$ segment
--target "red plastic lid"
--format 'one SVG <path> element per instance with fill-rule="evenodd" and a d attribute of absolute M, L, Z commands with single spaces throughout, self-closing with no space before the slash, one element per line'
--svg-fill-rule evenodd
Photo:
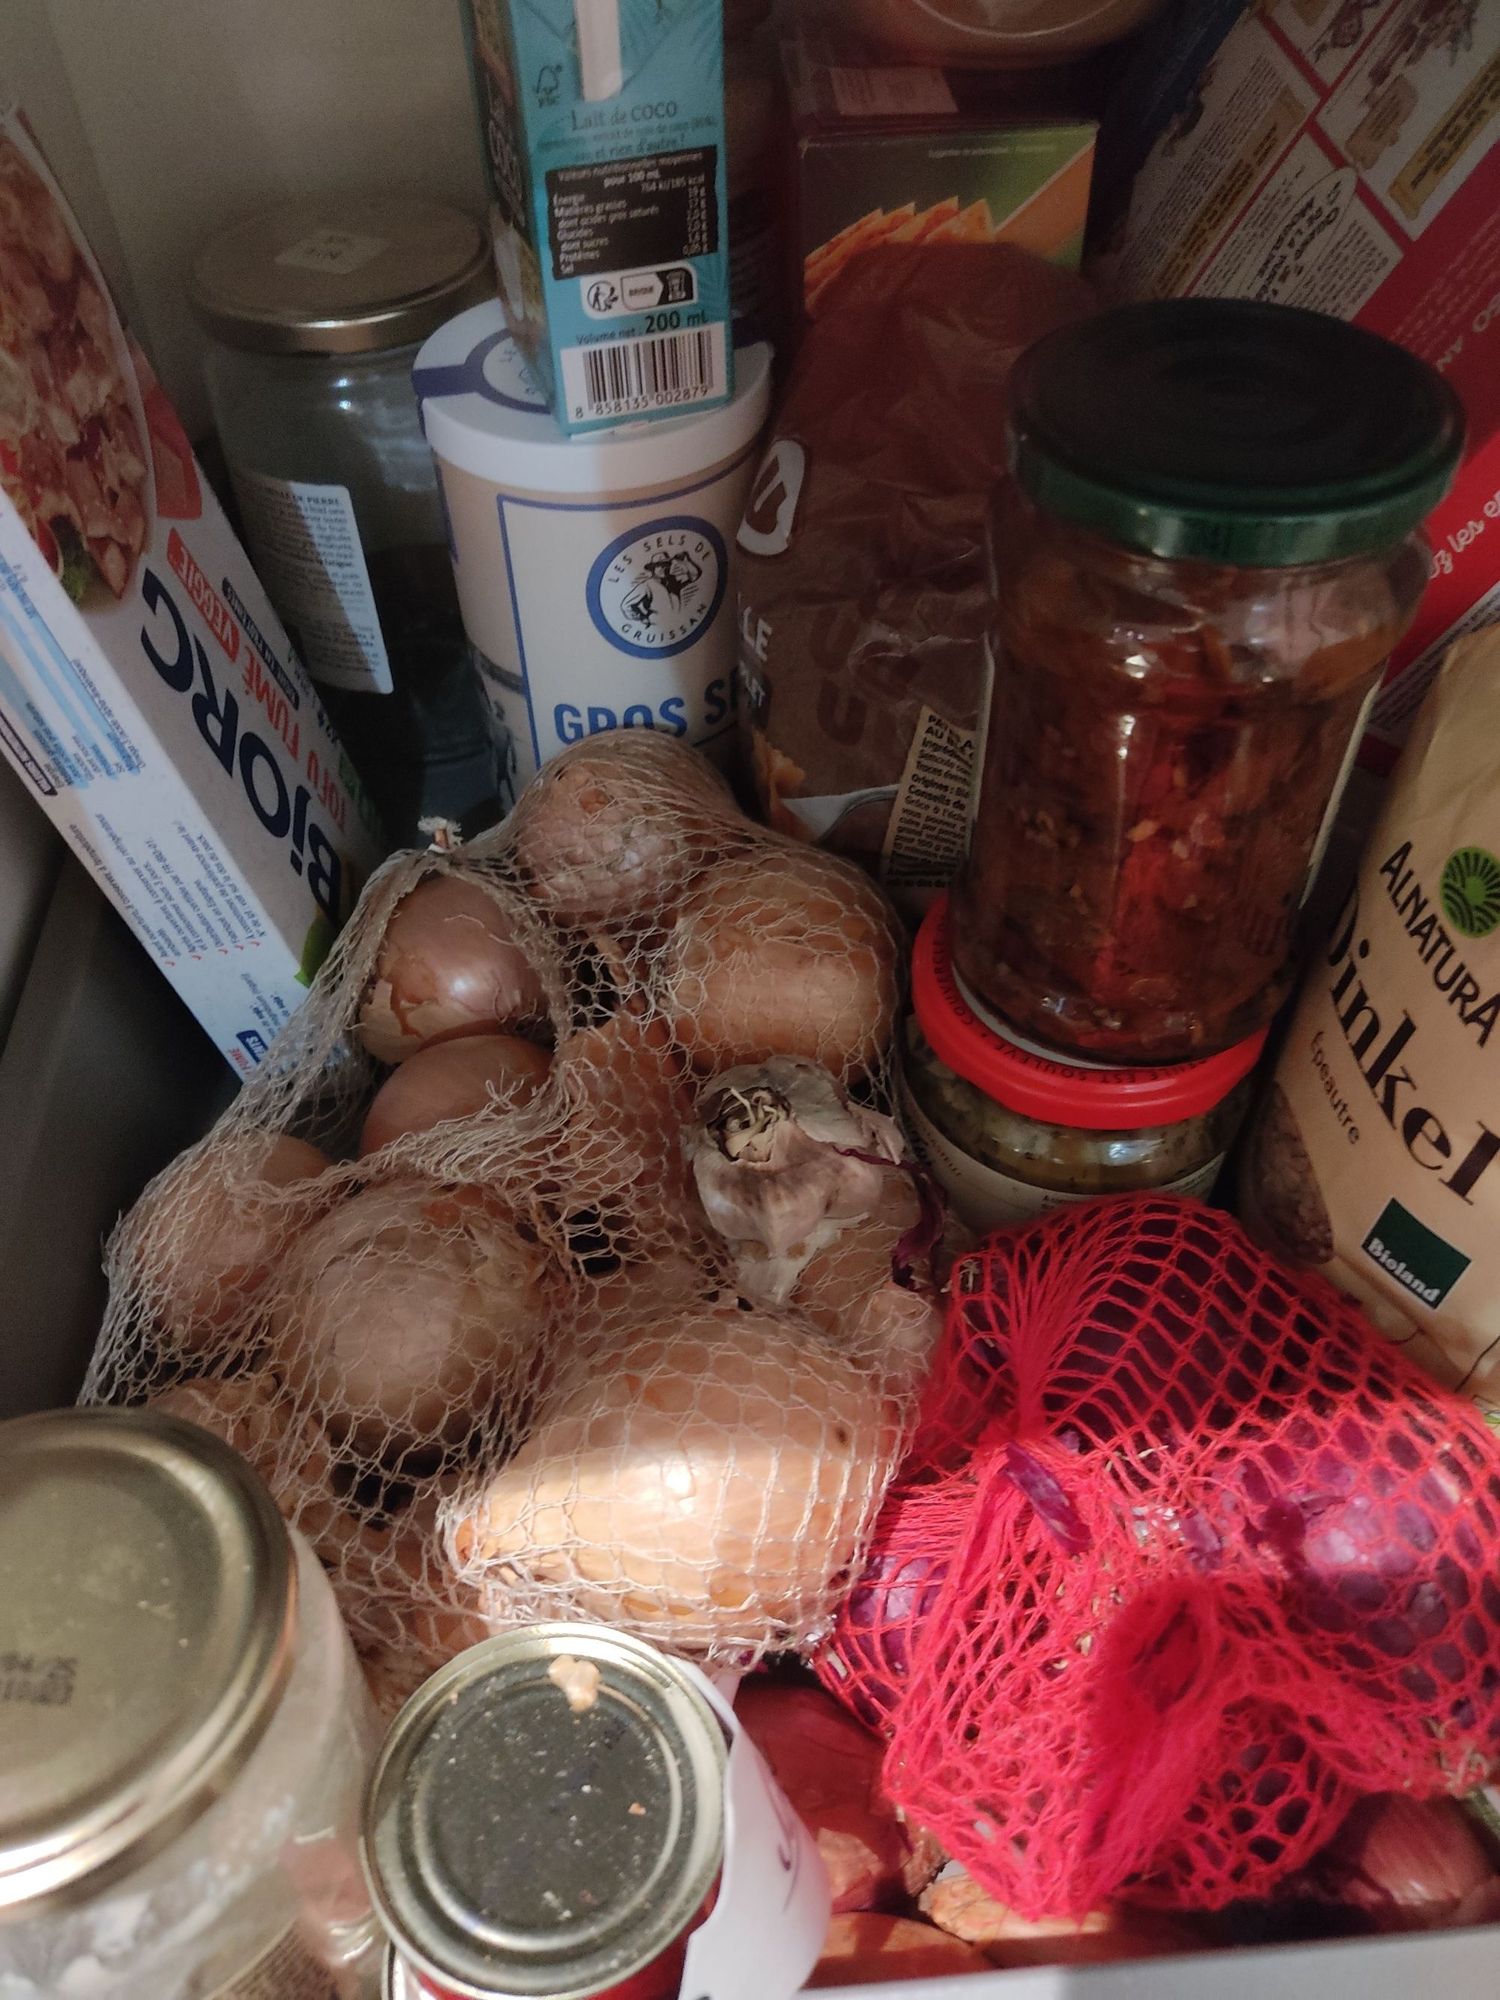
<path fill-rule="evenodd" d="M 938 1060 L 1007 1109 L 1048 1124 L 1104 1131 L 1124 1131 L 1172 1123 L 1211 1111 L 1253 1069 L 1266 1039 L 1265 1029 L 1213 1057 L 1191 1063 L 1152 1067 L 1081 1066 L 1028 1047 L 978 1013 L 957 984 L 950 958 L 947 897 L 936 901 L 918 932 L 912 967 L 912 1003 L 919 1026 Z"/>

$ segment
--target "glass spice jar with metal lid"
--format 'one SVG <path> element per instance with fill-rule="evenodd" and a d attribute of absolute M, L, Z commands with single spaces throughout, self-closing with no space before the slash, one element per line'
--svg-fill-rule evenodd
<path fill-rule="evenodd" d="M 85 1408 L 0 1423 L 0 1990 L 8 2000 L 52 2000 L 63 1993 L 126 2000 L 329 2000 L 363 1990 L 374 1969 L 375 1928 L 358 1863 L 359 1805 L 375 1727 L 358 1669 L 322 1569 L 306 1544 L 288 1530 L 256 1474 L 220 1440 L 178 1418 Z"/>
<path fill-rule="evenodd" d="M 993 690 L 971 850 L 954 895 L 954 960 L 973 993 L 1018 1031 L 1065 1052 L 1119 1062 L 1180 1063 L 1230 1047 L 1268 1021 L 1286 992 L 1292 931 L 1373 690 L 1422 593 L 1428 560 L 1416 530 L 1450 484 L 1462 445 L 1462 411 L 1434 369 L 1382 338 L 1317 313 L 1244 301 L 1200 299 L 1126 306 L 1049 334 L 1024 355 L 1011 380 L 1012 482 L 992 525 L 998 603 Z"/>
<path fill-rule="evenodd" d="M 251 215 L 218 232 L 201 248 L 192 269 L 191 298 L 211 341 L 206 360 L 208 393 L 253 560 L 395 840 L 414 843 L 424 816 L 453 818 L 470 835 L 500 816 L 504 753 L 460 619 L 440 498 L 409 376 L 420 343 L 453 314 L 493 294 L 493 267 L 483 230 L 468 214 L 433 200 L 353 197 L 294 201 Z"/>
<path fill-rule="evenodd" d="M 520 1626 L 464 1652 L 424 1683 L 396 1718 L 376 1761 L 366 1799 L 363 1855 L 371 1891 L 392 1943 L 384 1992 L 392 2000 L 674 2000 L 680 1992 L 712 1992 L 723 2000 L 789 2000 L 810 1973 L 826 1936 L 830 1890 L 815 1844 L 782 1797 L 760 1754 L 704 1674 L 619 1630 L 582 1622 Z"/>
<path fill-rule="evenodd" d="M 953 1210 L 968 1227 L 981 1231 L 1025 1221 L 1064 1203 L 1145 1190 L 1204 1196 L 1212 1189 L 1249 1106 L 1252 1072 L 1265 1041 L 1264 1029 L 1216 1056 L 1188 1064 L 1134 1068 L 1063 1061 L 1015 1037 L 973 1001 L 954 973 L 950 953 L 948 901 L 943 898 L 928 912 L 916 941 L 901 1082 L 902 1111 L 915 1150 L 946 1190 Z"/>

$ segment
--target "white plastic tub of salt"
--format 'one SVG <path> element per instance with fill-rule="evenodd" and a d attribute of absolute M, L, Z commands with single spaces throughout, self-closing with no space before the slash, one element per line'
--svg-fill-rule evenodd
<path fill-rule="evenodd" d="M 462 615 L 495 707 L 511 738 L 515 789 L 554 755 L 585 736 L 618 728 L 657 728 L 710 751 L 732 735 L 734 623 L 731 553 L 769 401 L 770 349 L 760 345 L 739 355 L 733 401 L 695 416 L 622 426 L 570 440 L 557 428 L 494 303 L 462 313 L 431 337 L 419 353 L 413 377 L 442 489 Z"/>

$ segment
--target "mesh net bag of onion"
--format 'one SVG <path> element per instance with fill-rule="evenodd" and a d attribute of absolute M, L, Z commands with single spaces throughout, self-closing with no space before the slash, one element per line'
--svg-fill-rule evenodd
<path fill-rule="evenodd" d="M 1089 1911 L 1114 1893 L 1203 1909 L 1262 1894 L 1328 1841 L 1361 1793 L 1462 1794 L 1487 1777 L 1500 1749 L 1500 1447 L 1474 1406 L 1432 1385 L 1323 1281 L 1290 1278 L 1227 1217 L 1190 1202 L 1143 1196 L 1060 1211 L 959 1261 L 946 1329 L 910 1456 L 885 1502 L 866 1566 L 817 1664 L 826 1684 L 888 1737 L 887 1788 L 997 1899 L 1028 1917 Z"/>
<path fill-rule="evenodd" d="M 668 740 L 634 734 L 577 745 L 531 783 L 506 825 L 462 850 L 399 855 L 374 878 L 305 1003 L 217 1127 L 150 1186 L 111 1240 L 109 1309 L 84 1399 L 150 1405 L 214 1428 L 249 1458 L 324 1561 L 376 1685 L 393 1700 L 454 1651 L 507 1624 L 560 1615 L 605 1618 L 677 1652 L 740 1662 L 825 1636 L 907 1432 L 913 1394 L 941 1325 L 925 1255 L 933 1233 L 926 1194 L 891 1119 L 887 1064 L 898 998 L 898 937 L 881 896 L 853 867 L 748 822 L 709 763 Z"/>

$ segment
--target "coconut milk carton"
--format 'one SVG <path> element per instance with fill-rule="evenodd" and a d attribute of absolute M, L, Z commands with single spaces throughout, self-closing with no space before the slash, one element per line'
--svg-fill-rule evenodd
<path fill-rule="evenodd" d="M 726 401 L 733 389 L 723 71 L 723 24 L 720 0 L 466 0 L 477 99 L 490 173 L 497 276 L 506 320 L 565 434 L 640 419 L 681 416 Z"/>

